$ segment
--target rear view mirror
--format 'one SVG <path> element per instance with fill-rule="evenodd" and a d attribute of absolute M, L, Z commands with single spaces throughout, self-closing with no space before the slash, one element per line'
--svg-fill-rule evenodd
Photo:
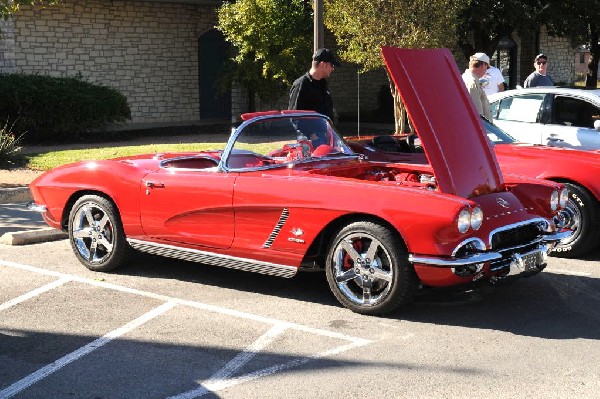
<path fill-rule="evenodd" d="M 594 126 L 595 130 L 600 132 L 600 120 L 595 120 L 594 122 Z"/>

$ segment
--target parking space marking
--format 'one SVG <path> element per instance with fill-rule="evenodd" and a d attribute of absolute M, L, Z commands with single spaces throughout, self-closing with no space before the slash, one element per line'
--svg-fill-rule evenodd
<path fill-rule="evenodd" d="M 34 297 L 58 287 L 72 280 L 70 277 L 66 277 L 66 276 L 45 285 L 4 303 L 0 304 L 0 312 Z"/>
<path fill-rule="evenodd" d="M 63 367 L 105 345 L 115 339 L 131 331 L 167 311 L 176 305 L 175 301 L 169 301 L 155 308 L 121 327 L 68 354 L 22 379 L 13 384 L 0 392 L 0 398 L 3 399 L 12 397 L 42 379 L 59 370 Z"/>
<path fill-rule="evenodd" d="M 287 370 L 296 367 L 300 366 L 314 360 L 336 355 L 355 348 L 366 345 L 373 341 L 364 340 L 360 340 L 336 347 L 308 357 L 299 357 L 286 363 L 276 365 L 241 376 L 226 380 L 219 381 L 219 383 L 204 387 L 210 390 L 203 393 L 213 393 L 223 389 L 229 388 L 239 384 L 247 382 L 271 375 L 281 371 Z M 190 399 L 201 396 L 185 396 Z"/>
<path fill-rule="evenodd" d="M 546 271 L 548 272 L 558 274 L 563 274 L 579 276 L 586 277 L 592 276 L 592 273 L 586 272 L 580 272 L 562 269 L 550 269 Z"/>
<path fill-rule="evenodd" d="M 73 281 L 137 295 L 149 298 L 165 301 L 174 301 L 179 304 L 205 310 L 211 312 L 259 322 L 262 323 L 276 325 L 284 325 L 288 328 L 300 331 L 333 338 L 365 344 L 373 343 L 373 341 L 336 332 L 307 326 L 236 310 L 195 301 L 186 300 L 166 295 L 153 293 L 102 281 L 95 280 L 27 265 L 0 260 L 0 266 L 6 266 L 29 271 L 40 274 L 54 276 L 58 278 L 68 277 Z"/>
<path fill-rule="evenodd" d="M 201 383 L 201 387 L 172 397 L 179 399 L 200 397 L 207 393 L 214 392 L 305 364 L 313 360 L 335 355 L 374 342 L 371 340 L 276 319 L 199 302 L 182 299 L 114 284 L 17 263 L 0 260 L 0 265 L 56 277 L 58 280 L 32 291 L 40 291 L 33 295 L 27 294 L 5 303 L 7 304 L 19 300 L 10 306 L 59 286 L 68 281 L 74 281 L 149 298 L 161 300 L 165 303 L 121 327 L 71 353 L 17 382 L 0 392 L 0 399 L 9 398 L 70 363 L 158 316 L 177 305 L 191 307 L 215 313 L 272 325 L 270 329 L 208 379 Z M 288 329 L 346 341 L 349 343 L 308 356 L 300 356 L 285 363 L 278 364 L 241 376 L 230 378 L 233 374 L 247 363 L 265 347 Z"/>
<path fill-rule="evenodd" d="M 195 398 L 214 391 L 212 387 L 218 386 L 228 379 L 228 378 L 252 359 L 257 354 L 279 336 L 288 329 L 284 324 L 277 324 L 255 341 L 247 348 L 210 377 L 209 379 L 202 383 L 200 388 L 178 395 L 172 397 L 169 399 L 182 399 Z"/>

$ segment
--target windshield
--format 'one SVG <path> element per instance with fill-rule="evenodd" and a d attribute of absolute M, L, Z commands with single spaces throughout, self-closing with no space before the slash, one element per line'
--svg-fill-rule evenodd
<path fill-rule="evenodd" d="M 517 141 L 513 137 L 508 134 L 495 125 L 483 118 L 482 117 L 482 122 L 485 129 L 488 137 L 491 142 L 495 144 L 505 144 L 514 143 Z"/>
<path fill-rule="evenodd" d="M 257 118 L 241 125 L 233 136 L 234 142 L 225 164 L 228 169 L 267 167 L 313 160 L 320 160 L 326 157 L 334 157 L 348 155 L 356 155 L 346 145 L 326 118 L 316 115 L 305 116 L 293 114 L 288 114 Z"/>

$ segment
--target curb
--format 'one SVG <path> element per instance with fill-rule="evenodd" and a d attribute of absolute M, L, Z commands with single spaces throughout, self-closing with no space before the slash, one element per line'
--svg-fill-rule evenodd
<path fill-rule="evenodd" d="M 32 200 L 32 196 L 30 192 L 28 187 L 18 187 L 16 188 L 8 188 L 0 189 L 0 204 L 7 203 L 11 203 L 28 202 Z"/>
<path fill-rule="evenodd" d="M 62 231 L 49 227 L 40 229 L 17 232 L 10 232 L 6 233 L 0 237 L 0 244 L 11 245 L 24 245 L 58 240 L 67 238 L 68 234 Z"/>
<path fill-rule="evenodd" d="M 43 228 L 14 232 L 7 232 L 0 236 L 0 244 L 11 245 L 24 245 L 59 240 L 69 237 L 66 233 L 50 227 L 45 228 Z M 7 188 L 0 189 L 0 204 L 11 204 L 28 202 L 33 200 L 29 187 L 23 186 L 25 187 Z"/>

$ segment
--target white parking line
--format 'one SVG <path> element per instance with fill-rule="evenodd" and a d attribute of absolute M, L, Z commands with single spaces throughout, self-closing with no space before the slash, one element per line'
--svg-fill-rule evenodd
<path fill-rule="evenodd" d="M 18 297 L 8 301 L 0 305 L 0 312 L 34 297 L 58 287 L 72 280 L 70 277 L 65 276 L 57 280 L 38 288 Z"/>
<path fill-rule="evenodd" d="M 198 302 L 191 301 L 86 278 L 22 264 L 0 260 L 0 265 L 56 277 L 58 280 L 4 304 L 7 308 L 41 293 L 57 287 L 68 281 L 74 281 L 149 298 L 161 300 L 165 303 L 125 325 L 60 359 L 17 382 L 0 392 L 0 399 L 8 398 L 18 393 L 61 368 L 163 313 L 176 305 L 183 305 L 219 314 L 226 315 L 272 325 L 273 327 L 255 341 L 247 348 L 201 384 L 200 388 L 177 395 L 173 397 L 179 399 L 200 397 L 207 393 L 220 390 L 299 366 L 313 360 L 338 354 L 374 342 L 370 340 L 307 326 Z M 331 338 L 349 341 L 349 343 L 327 350 L 311 356 L 299 357 L 285 363 L 279 364 L 241 376 L 229 378 L 275 339 L 289 329 Z"/>
<path fill-rule="evenodd" d="M 176 305 L 174 301 L 170 301 L 165 303 L 137 318 L 123 326 L 84 346 L 72 352 L 18 381 L 7 388 L 0 392 L 0 399 L 10 398 L 15 395 L 44 378 L 83 356 L 88 354 L 117 338 L 129 332 L 170 309 Z"/>
<path fill-rule="evenodd" d="M 308 357 L 299 357 L 286 363 L 276 365 L 228 380 L 224 380 L 217 385 L 210 386 L 211 392 L 215 392 L 243 383 L 267 376 L 305 364 L 313 360 L 331 356 L 365 345 L 366 339 L 361 342 L 353 342 L 331 349 L 322 352 Z"/>
<path fill-rule="evenodd" d="M 29 271 L 36 273 L 54 276 L 58 278 L 69 278 L 74 281 L 145 297 L 165 301 L 174 301 L 182 305 L 193 307 L 215 313 L 256 321 L 262 323 L 276 325 L 284 325 L 288 328 L 323 336 L 366 344 L 374 341 L 335 332 L 307 326 L 299 324 L 240 311 L 228 308 L 206 304 L 201 302 L 191 301 L 165 295 L 140 290 L 106 282 L 94 280 L 77 276 L 26 265 L 0 260 L 0 266 L 6 266 Z"/>
<path fill-rule="evenodd" d="M 586 272 L 580 272 L 562 269 L 547 269 L 547 273 L 548 272 L 556 274 L 563 274 L 579 276 L 585 277 L 592 276 L 592 273 Z"/>
<path fill-rule="evenodd" d="M 200 388 L 178 395 L 174 396 L 168 399 L 189 399 L 199 397 L 210 392 L 214 392 L 214 387 L 218 386 L 229 378 L 233 374 L 247 363 L 258 353 L 286 330 L 286 326 L 281 324 L 274 326 L 257 340 L 223 367 L 215 373 L 209 379 L 202 383 Z"/>

